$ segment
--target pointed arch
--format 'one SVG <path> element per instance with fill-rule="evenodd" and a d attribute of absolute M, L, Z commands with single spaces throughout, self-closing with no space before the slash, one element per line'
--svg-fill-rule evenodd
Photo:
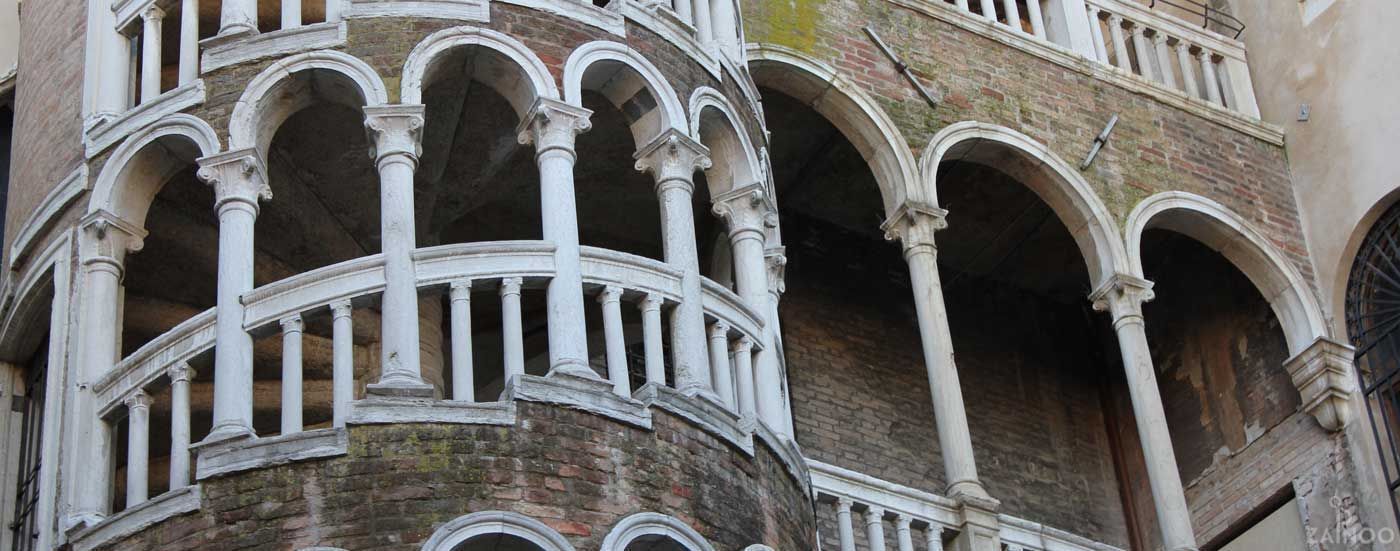
<path fill-rule="evenodd" d="M 421 547 L 421 551 L 452 551 L 459 545 L 475 537 L 487 535 L 502 534 L 518 537 L 538 546 L 543 551 L 574 551 L 573 547 L 563 536 L 543 523 L 518 513 L 503 511 L 482 511 L 459 517 L 440 526 Z"/>
<path fill-rule="evenodd" d="M 546 65 L 526 46 L 514 38 L 499 32 L 479 27 L 461 26 L 441 30 L 430 35 L 418 44 L 409 55 L 403 71 L 401 90 L 401 103 L 420 105 L 424 88 L 439 69 L 444 54 L 455 49 L 475 46 L 485 48 L 514 64 L 518 70 L 515 75 L 489 75 L 506 64 L 498 63 L 476 69 L 478 80 L 490 86 L 510 102 L 519 115 L 524 115 L 537 98 L 559 99 L 558 89 Z"/>
<path fill-rule="evenodd" d="M 741 125 L 732 105 L 719 91 L 707 86 L 696 88 L 692 94 L 689 105 L 691 137 L 711 150 L 712 166 L 706 172 L 712 198 L 732 189 L 753 184 L 766 185 L 758 155 L 745 128 Z"/>
<path fill-rule="evenodd" d="M 1098 288 L 1115 274 L 1127 272 L 1126 254 L 1113 217 L 1086 180 L 1067 163 L 1052 152 L 1044 145 L 1021 133 L 1006 127 L 972 121 L 954 123 L 937 133 L 923 153 L 919 165 L 925 179 L 922 192 L 934 206 L 938 206 L 936 179 L 939 165 L 944 161 L 960 159 L 987 164 L 1016 178 L 1038 195 L 1061 219 L 1078 245 L 1088 267 L 1091 288 Z"/>
<path fill-rule="evenodd" d="M 172 171 L 180 168 L 179 162 L 171 159 L 171 155 L 154 154 L 149 146 L 155 144 L 178 157 L 188 157 L 188 163 L 193 163 L 195 159 L 216 154 L 221 151 L 219 139 L 214 129 L 205 121 L 192 115 L 180 113 L 167 116 L 123 141 L 113 152 L 99 173 L 89 200 L 87 213 L 106 211 L 137 227 L 143 226 L 147 210 Z"/>
<path fill-rule="evenodd" d="M 595 41 L 577 47 L 566 61 L 564 71 L 564 101 L 575 106 L 582 107 L 582 94 L 585 88 L 598 90 L 619 108 L 637 96 L 641 89 L 646 88 L 657 108 L 642 113 L 631 125 L 634 139 L 639 147 L 648 144 L 665 130 L 674 130 L 688 136 L 690 132 L 679 96 L 660 70 L 642 55 L 624 44 L 610 41 Z"/>
<path fill-rule="evenodd" d="M 886 215 L 892 215 L 897 207 L 907 200 L 919 200 L 917 164 L 910 147 L 897 126 L 874 100 L 832 68 L 793 50 L 779 46 L 751 44 L 748 49 L 750 73 L 758 85 L 778 90 L 810 105 L 837 128 L 856 148 L 870 167 L 880 188 Z"/>
<path fill-rule="evenodd" d="M 235 105 L 230 117 L 229 148 L 235 150 L 256 147 L 265 159 L 267 149 L 277 128 L 290 116 L 313 103 L 315 98 L 309 93 L 299 93 L 295 90 L 285 91 L 299 73 L 328 72 L 338 77 L 326 91 L 337 101 L 357 108 L 388 104 L 389 98 L 383 80 L 371 66 L 352 55 L 337 51 L 322 50 L 289 56 L 272 64 L 252 79 Z"/>
<path fill-rule="evenodd" d="M 1283 329 L 1291 356 L 1302 352 L 1318 338 L 1329 335 L 1320 306 L 1301 274 L 1278 250 L 1242 217 L 1217 202 L 1195 194 L 1174 191 L 1155 194 L 1138 204 L 1130 214 L 1125 227 L 1128 257 L 1132 276 L 1143 277 L 1141 242 L 1144 230 L 1155 228 L 1165 229 L 1187 236 L 1217 251 L 1249 278 L 1271 306 Z"/>
<path fill-rule="evenodd" d="M 689 551 L 714 551 L 713 547 L 701 535 L 688 525 L 673 517 L 657 513 L 645 512 L 629 516 L 618 522 L 604 539 L 599 551 L 625 551 L 628 545 L 638 539 L 648 537 L 668 539 Z"/>

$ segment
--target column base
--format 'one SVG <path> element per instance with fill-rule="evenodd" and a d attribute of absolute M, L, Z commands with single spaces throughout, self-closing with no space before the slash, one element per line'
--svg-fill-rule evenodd
<path fill-rule="evenodd" d="M 214 427 L 205 439 L 191 446 L 195 449 L 221 443 L 237 440 L 257 438 L 255 431 L 249 426 L 234 424 L 227 424 Z"/>
<path fill-rule="evenodd" d="M 947 491 L 947 495 L 952 498 L 961 502 L 966 501 L 970 501 L 978 503 L 983 507 L 989 508 L 995 510 L 999 508 L 999 502 L 990 496 L 983 485 L 976 479 L 970 480 L 960 480 L 950 484 Z"/>
<path fill-rule="evenodd" d="M 553 377 L 561 375 L 598 381 L 607 381 L 588 366 L 583 364 L 572 362 L 561 363 L 552 367 L 546 377 Z"/>
<path fill-rule="evenodd" d="M 406 398 L 433 398 L 435 394 L 435 388 L 432 384 L 422 383 L 390 382 L 366 384 L 366 394 L 372 396 Z"/>
<path fill-rule="evenodd" d="M 958 534 L 952 541 L 949 549 L 956 551 L 1001 551 L 1000 529 L 997 511 L 1001 502 L 989 497 L 981 498 L 965 493 L 954 495 L 961 505 L 960 512 L 962 522 Z M 980 490 L 982 486 L 969 482 Z"/>

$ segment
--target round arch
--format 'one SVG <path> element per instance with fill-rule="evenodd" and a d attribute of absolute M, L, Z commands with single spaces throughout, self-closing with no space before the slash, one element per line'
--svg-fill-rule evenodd
<path fill-rule="evenodd" d="M 340 101 L 358 107 L 386 105 L 390 99 L 382 79 L 372 67 L 356 57 L 339 51 L 321 50 L 294 55 L 273 63 L 252 79 L 235 105 L 230 117 L 229 138 L 230 151 L 256 147 L 263 157 L 275 131 L 287 118 L 311 104 L 314 99 L 307 93 L 277 94 L 278 90 L 289 83 L 299 73 L 318 70 L 330 72 L 340 77 L 346 85 L 334 90 Z"/>
<path fill-rule="evenodd" d="M 1302 352 L 1318 338 L 1329 334 L 1321 309 L 1298 270 L 1272 245 L 1240 216 L 1217 202 L 1195 194 L 1175 191 L 1156 194 L 1138 204 L 1128 217 L 1125 230 L 1131 275 L 1143 277 L 1141 242 L 1143 231 L 1157 227 L 1185 235 L 1217 251 L 1248 277 L 1270 304 L 1284 331 L 1291 356 Z"/>
<path fill-rule="evenodd" d="M 423 89 L 437 71 L 443 54 L 458 48 L 478 46 L 498 54 L 516 66 L 519 70 L 509 78 L 488 78 L 487 73 L 498 67 L 477 68 L 478 80 L 489 85 L 509 101 L 520 116 L 524 115 L 537 98 L 559 99 L 558 89 L 546 65 L 525 45 L 512 37 L 493 30 L 468 26 L 460 26 L 441 30 L 430 35 L 413 48 L 404 67 L 400 94 L 402 103 L 413 105 L 422 103 Z"/>
<path fill-rule="evenodd" d="M 691 138 L 711 149 L 712 166 L 707 171 L 707 180 L 711 187 L 711 198 L 735 188 L 753 184 L 766 185 L 759 158 L 748 134 L 740 123 L 731 103 L 716 89 L 706 86 L 695 89 L 690 99 L 689 105 Z M 717 113 L 719 119 L 705 125 L 707 111 Z"/>
<path fill-rule="evenodd" d="M 564 537 L 543 523 L 518 513 L 503 511 L 483 511 L 462 516 L 448 522 L 437 529 L 421 547 L 421 551 L 451 551 L 458 545 L 478 536 L 497 534 L 504 534 L 521 538 L 537 546 L 544 551 L 575 551 Z"/>
<path fill-rule="evenodd" d="M 644 512 L 635 514 L 625 518 L 617 523 L 605 538 L 599 551 L 625 551 L 626 547 L 636 539 L 651 536 L 667 538 L 689 551 L 714 551 L 713 547 L 695 530 L 683 522 L 673 517 L 657 513 Z"/>
<path fill-rule="evenodd" d="M 748 56 L 751 76 L 758 85 L 776 89 L 810 105 L 837 128 L 856 148 L 871 168 L 880 189 L 886 213 L 890 215 L 907 200 L 920 200 L 917 166 L 911 149 L 896 125 L 876 102 L 830 67 L 788 48 L 766 45 L 749 45 Z"/>
<path fill-rule="evenodd" d="M 1118 273 L 1127 273 L 1126 249 L 1118 235 L 1113 217 L 1088 183 L 1077 171 L 1042 144 L 1023 134 L 1005 127 L 972 121 L 950 124 L 935 135 L 921 157 L 919 165 L 925 179 L 923 192 L 933 206 L 938 206 L 936 179 L 939 165 L 946 160 L 962 159 L 989 164 L 1015 177 L 1045 201 L 1067 227 L 1080 249 L 1088 268 L 1091 288 L 1098 288 Z"/>
<path fill-rule="evenodd" d="M 660 108 L 652 111 L 658 113 L 657 117 L 644 117 L 632 124 L 634 138 L 639 147 L 645 145 L 666 130 L 674 130 L 688 136 L 690 132 L 679 96 L 661 71 L 642 55 L 624 44 L 610 41 L 595 41 L 578 46 L 570 55 L 565 64 L 563 76 L 564 81 L 564 102 L 582 108 L 582 92 L 588 84 L 590 69 L 600 63 L 610 63 L 619 65 L 634 72 L 639 80 L 617 79 L 616 74 L 598 75 L 609 89 L 602 91 L 614 104 L 620 106 L 642 88 L 646 88 Z"/>
<path fill-rule="evenodd" d="M 181 113 L 167 116 L 123 141 L 113 152 L 99 173 L 88 204 L 87 213 L 105 211 L 137 227 L 142 227 L 148 208 L 172 171 L 178 169 L 167 156 L 144 154 L 150 145 L 159 142 L 171 150 L 192 146 L 192 151 L 184 152 L 194 158 L 210 156 L 220 152 L 220 142 L 216 132 L 206 121 L 194 116 Z M 160 173 L 161 177 L 135 177 Z"/>

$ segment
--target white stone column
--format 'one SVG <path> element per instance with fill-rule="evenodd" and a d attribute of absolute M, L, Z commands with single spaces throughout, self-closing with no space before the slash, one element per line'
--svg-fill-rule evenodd
<path fill-rule="evenodd" d="M 963 493 L 982 500 L 988 496 L 978 477 L 957 369 L 955 365 L 950 332 L 941 286 L 934 233 L 946 227 L 946 211 L 931 206 L 907 203 L 900 206 L 890 219 L 882 225 L 887 239 L 901 241 L 909 268 L 912 289 L 932 398 L 937 429 L 948 485 L 948 494 L 953 497 Z"/>
<path fill-rule="evenodd" d="M 1183 40 L 1179 40 L 1174 48 L 1176 53 L 1177 61 L 1181 71 L 1185 90 L 1188 95 L 1194 98 L 1200 98 L 1200 92 L 1195 79 L 1193 63 L 1191 59 L 1190 49 L 1191 44 Z"/>
<path fill-rule="evenodd" d="M 220 29 L 217 36 L 226 37 L 258 33 L 257 20 L 257 0 L 221 0 Z"/>
<path fill-rule="evenodd" d="M 1086 10 L 1085 0 L 1044 0 L 1042 12 L 1044 19 L 1046 38 L 1051 41 L 1078 53 L 1086 58 L 1095 59 L 1094 47 L 1091 36 L 1091 29 L 1097 21 L 1091 18 Z"/>
<path fill-rule="evenodd" d="M 153 4 L 140 13 L 143 23 L 141 54 L 141 85 L 140 102 L 145 103 L 159 96 L 161 92 L 161 43 L 162 23 L 166 12 Z"/>
<path fill-rule="evenodd" d="M 206 443 L 255 436 L 252 424 L 253 408 L 253 340 L 243 327 L 244 315 L 243 294 L 253 289 L 254 280 L 254 225 L 259 209 L 259 200 L 271 200 L 271 192 L 266 183 L 264 166 L 254 149 L 242 149 L 199 159 L 198 177 L 214 187 L 219 224 L 218 277 L 217 283 L 213 429 L 205 439 Z"/>
<path fill-rule="evenodd" d="M 930 524 L 924 531 L 927 551 L 943 551 L 942 528 L 939 526 Z"/>
<path fill-rule="evenodd" d="M 770 426 L 774 431 L 790 438 L 795 435 L 789 392 L 784 392 L 787 387 L 782 357 L 781 326 L 779 314 L 779 307 L 781 296 L 785 291 L 785 267 L 787 260 L 784 247 L 779 246 L 765 249 L 764 254 L 768 295 L 766 336 L 771 339 L 772 345 L 769 349 L 772 359 L 772 370 L 755 369 L 755 395 L 760 418 L 764 416 L 763 401 L 777 405 L 777 412 L 769 411 L 771 420 L 779 424 Z"/>
<path fill-rule="evenodd" d="M 1025 34 L 1023 28 L 1021 27 L 1019 9 L 1015 0 L 1003 0 L 1003 6 L 1007 19 L 1007 24 L 1013 31 Z"/>
<path fill-rule="evenodd" d="M 126 254 L 141 250 L 144 231 L 105 211 L 99 211 L 85 217 L 81 224 L 80 255 L 82 267 L 81 310 L 78 325 L 76 354 L 77 370 L 77 392 L 74 404 L 72 436 L 73 458 L 68 465 L 74 481 L 72 508 L 68 524 L 90 526 L 100 521 L 108 513 L 111 501 L 113 465 L 112 457 L 112 433 L 107 423 L 97 416 L 99 405 L 92 386 L 116 365 L 120 351 L 120 286 Z"/>
<path fill-rule="evenodd" d="M 689 0 L 693 2 L 693 10 L 694 24 L 696 28 L 697 39 L 702 45 L 714 42 L 714 35 L 711 18 L 712 15 L 709 0 Z"/>
<path fill-rule="evenodd" d="M 980 3 L 983 17 L 992 23 L 997 23 L 997 18 L 994 0 L 980 0 Z"/>
<path fill-rule="evenodd" d="M 598 296 L 598 301 L 601 307 L 604 326 L 608 379 L 612 382 L 614 394 L 628 398 L 631 394 L 620 301 L 623 290 L 619 287 L 608 285 Z"/>
<path fill-rule="evenodd" d="M 777 353 L 776 336 L 777 319 L 774 298 L 770 293 L 768 267 L 766 263 L 764 246 L 767 217 L 777 211 L 760 184 L 750 184 L 715 197 L 713 211 L 727 223 L 734 266 L 736 290 L 745 303 L 765 317 L 760 351 L 757 358 L 755 387 L 758 418 L 776 433 L 785 434 L 785 410 L 782 395 L 782 375 Z"/>
<path fill-rule="evenodd" d="M 664 301 L 660 295 L 648 294 L 639 305 L 643 320 L 644 352 L 647 384 L 666 386 L 662 336 L 661 307 Z"/>
<path fill-rule="evenodd" d="M 739 26 L 733 0 L 710 0 L 711 12 L 711 23 L 714 30 L 714 40 L 719 43 L 721 50 L 738 59 L 742 59 L 742 45 L 739 35 Z"/>
<path fill-rule="evenodd" d="M 1130 59 L 1128 57 L 1128 52 L 1126 40 L 1123 31 L 1123 25 L 1124 19 L 1120 16 L 1116 14 L 1110 14 L 1108 18 L 1109 29 L 1114 49 L 1113 53 L 1114 63 L 1118 68 L 1130 72 L 1132 71 Z"/>
<path fill-rule="evenodd" d="M 128 409 L 128 430 L 126 508 L 129 509 L 146 501 L 148 497 L 149 447 L 149 409 L 153 399 L 143 391 L 138 390 L 123 401 Z"/>
<path fill-rule="evenodd" d="M 178 362 L 166 371 L 170 380 L 172 401 L 171 414 L 171 445 L 169 471 L 169 487 L 173 490 L 188 486 L 190 481 L 191 410 L 190 403 L 190 384 L 195 372 L 184 362 Z"/>
<path fill-rule="evenodd" d="M 853 526 L 852 513 L 851 509 L 853 502 L 846 498 L 838 498 L 837 503 L 838 529 L 838 534 L 841 551 L 856 551 Z"/>
<path fill-rule="evenodd" d="M 390 396 L 433 397 L 434 387 L 424 381 L 422 375 L 416 271 L 412 255 L 416 247 L 414 196 L 414 174 L 417 168 L 424 117 L 422 104 L 364 107 L 366 125 L 380 179 L 381 243 L 384 260 L 385 286 L 382 301 L 381 374 L 378 382 L 367 385 L 367 393 Z"/>
<path fill-rule="evenodd" d="M 302 11 L 301 0 L 281 0 L 281 29 L 283 30 L 296 28 L 302 26 Z M 329 3 L 334 0 L 328 0 Z"/>
<path fill-rule="evenodd" d="M 1218 78 L 1216 71 L 1216 65 L 1213 58 L 1214 53 L 1202 46 L 1196 54 L 1202 73 L 1203 85 L 1205 88 L 1205 98 L 1211 103 L 1219 105 L 1223 105 Z"/>
<path fill-rule="evenodd" d="M 354 355 L 352 305 L 349 299 L 331 303 L 333 323 L 332 345 L 333 349 L 333 427 L 340 428 L 345 427 L 349 409 L 349 403 L 353 400 L 354 388 Z"/>
<path fill-rule="evenodd" d="M 1175 73 L 1172 69 L 1172 62 L 1168 44 L 1168 39 L 1167 35 L 1159 30 L 1155 32 L 1154 36 L 1152 40 L 1156 54 L 1157 68 L 1159 72 L 1160 80 L 1167 86 L 1176 90 L 1177 85 Z"/>
<path fill-rule="evenodd" d="M 1150 80 L 1160 80 L 1154 69 L 1152 61 L 1152 49 L 1144 34 L 1145 30 L 1145 26 L 1134 22 L 1132 28 L 1132 37 L 1135 55 L 1141 76 Z"/>
<path fill-rule="evenodd" d="M 468 279 L 460 279 L 450 283 L 450 335 L 452 358 L 452 372 L 453 382 L 451 399 L 455 401 L 475 402 L 475 388 L 473 354 L 471 315 L 471 291 L 472 281 Z"/>
<path fill-rule="evenodd" d="M 1226 91 L 1228 105 L 1231 109 L 1247 116 L 1258 118 L 1260 114 L 1256 97 L 1254 91 L 1248 65 L 1243 59 L 1232 57 L 1225 57 L 1220 66 L 1221 76 L 1225 79 L 1224 87 Z"/>
<path fill-rule="evenodd" d="M 1040 0 L 1027 0 L 1028 17 L 1032 26 L 1032 35 L 1041 39 L 1046 39 L 1046 32 L 1043 15 L 1041 9 Z"/>
<path fill-rule="evenodd" d="M 737 385 L 737 393 L 738 409 L 742 419 L 749 420 L 757 420 L 757 415 L 754 386 L 754 373 L 752 367 L 752 350 L 753 342 L 747 335 L 736 340 L 732 347 Z"/>
<path fill-rule="evenodd" d="M 868 507 L 863 516 L 865 521 L 867 537 L 867 544 L 869 551 L 885 551 L 886 545 L 883 523 L 883 516 L 885 512 L 883 508 L 872 505 Z"/>
<path fill-rule="evenodd" d="M 508 381 L 524 374 L 524 358 L 523 333 L 520 296 L 523 281 L 521 277 L 503 278 L 499 291 L 502 304 L 502 320 L 503 346 L 505 365 L 505 374 Z"/>
<path fill-rule="evenodd" d="M 1089 26 L 1093 48 L 1095 58 L 1102 63 L 1109 64 L 1109 59 L 1100 21 L 1100 8 L 1091 5 L 1087 7 L 1088 15 L 1087 21 Z"/>
<path fill-rule="evenodd" d="M 1129 391 L 1165 549 L 1171 551 L 1193 550 L 1197 547 L 1173 449 L 1147 340 L 1141 306 L 1153 298 L 1152 283 L 1132 276 L 1117 274 L 1090 295 L 1095 310 L 1109 312 L 1112 317 L 1127 378 Z"/>
<path fill-rule="evenodd" d="M 302 404 L 303 388 L 302 382 L 303 376 L 302 347 L 304 328 L 304 322 L 299 314 L 294 314 L 279 321 L 282 331 L 281 423 L 281 434 L 286 435 L 301 432 L 303 428 L 303 408 Z"/>
<path fill-rule="evenodd" d="M 682 271 L 682 297 L 672 314 L 672 347 L 677 389 L 689 395 L 703 394 L 713 398 L 713 388 L 706 349 L 703 303 L 692 201 L 694 171 L 708 168 L 710 164 L 708 148 L 673 129 L 666 131 L 636 153 L 636 169 L 651 173 L 656 182 L 656 191 L 660 204 L 665 262 Z"/>
<path fill-rule="evenodd" d="M 178 84 L 183 85 L 198 79 L 199 41 L 198 14 L 199 8 L 199 0 L 181 0 L 181 20 L 178 67 Z"/>
<path fill-rule="evenodd" d="M 902 514 L 898 514 L 895 521 L 898 546 L 898 551 L 914 551 L 913 541 L 911 531 L 911 519 L 908 515 Z M 1028 0 L 1034 2 L 1037 0 Z"/>
<path fill-rule="evenodd" d="M 339 22 L 342 18 L 342 7 L 344 0 L 325 0 L 325 18 L 326 22 Z"/>
<path fill-rule="evenodd" d="M 521 145 L 534 144 L 540 176 L 543 238 L 555 245 L 555 273 L 547 288 L 547 317 L 550 364 L 549 375 L 561 374 L 597 380 L 602 379 L 589 367 L 580 260 L 580 248 L 574 183 L 575 141 L 577 134 L 589 130 L 591 111 L 554 100 L 538 99 L 521 123 L 518 134 Z"/>
<path fill-rule="evenodd" d="M 715 389 L 721 403 L 733 410 L 737 410 L 734 396 L 732 374 L 732 367 L 729 360 L 728 332 L 730 328 L 728 324 L 722 321 L 717 321 L 709 327 L 709 340 L 710 362 Z"/>
<path fill-rule="evenodd" d="M 110 3 L 90 2 L 88 28 L 92 50 L 87 57 L 92 61 L 96 85 L 85 93 L 95 116 L 109 119 L 118 116 L 130 107 L 131 63 L 132 40 L 116 28 L 115 14 L 110 8 Z"/>

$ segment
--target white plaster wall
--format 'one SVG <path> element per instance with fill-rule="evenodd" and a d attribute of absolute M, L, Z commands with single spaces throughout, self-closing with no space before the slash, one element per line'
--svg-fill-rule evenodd
<path fill-rule="evenodd" d="M 18 0 L 0 0 L 0 79 L 14 71 L 17 63 L 19 47 L 19 38 L 20 34 L 19 23 Z"/>
<path fill-rule="evenodd" d="M 1345 335 L 1343 294 L 1353 254 L 1371 223 L 1391 202 L 1390 194 L 1400 186 L 1397 149 L 1400 144 L 1400 103 L 1395 100 L 1400 81 L 1400 3 L 1388 0 L 1233 0 L 1234 13 L 1249 26 L 1242 37 L 1247 45 L 1252 77 L 1263 119 L 1285 127 L 1290 168 L 1307 241 L 1317 278 L 1318 290 L 1330 323 L 1339 335 Z M 1310 104 L 1310 121 L 1297 120 L 1301 103 Z"/>

